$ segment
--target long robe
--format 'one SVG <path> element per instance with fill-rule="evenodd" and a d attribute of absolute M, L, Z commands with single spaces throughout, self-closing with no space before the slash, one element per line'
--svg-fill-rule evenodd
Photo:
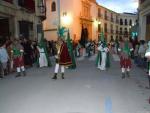
<path fill-rule="evenodd" d="M 60 49 L 60 53 L 58 54 L 59 62 L 60 65 L 69 66 L 73 65 L 72 64 L 72 61 L 68 51 L 67 45 L 64 41 L 61 45 Z"/>
<path fill-rule="evenodd" d="M 44 49 L 44 48 L 37 47 L 39 52 L 39 67 L 41 67 L 48 66 L 48 62 L 46 56 Z"/>

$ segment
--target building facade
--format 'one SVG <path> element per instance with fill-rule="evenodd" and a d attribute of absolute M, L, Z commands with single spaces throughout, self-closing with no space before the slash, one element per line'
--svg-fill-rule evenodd
<path fill-rule="evenodd" d="M 138 17 L 137 14 L 129 13 L 122 13 L 124 14 L 119 14 L 119 17 L 120 21 L 119 19 L 120 24 L 119 22 L 120 26 L 120 31 L 119 29 L 120 33 L 120 38 L 122 38 L 124 36 L 129 36 L 127 37 L 132 38 L 132 34 L 131 31 L 132 33 L 131 29 L 136 25 L 138 20 L 137 21 Z"/>
<path fill-rule="evenodd" d="M 146 41 L 150 40 L 150 0 L 139 0 L 139 38 L 143 40 L 148 40 Z"/>
<path fill-rule="evenodd" d="M 46 15 L 45 11 L 46 11 L 44 7 L 45 7 L 44 0 L 1 0 L 0 3 L 0 36 L 5 37 L 17 38 L 22 37 L 28 38 L 33 40 L 37 40 L 38 34 L 38 30 L 40 24 L 41 26 L 42 21 L 45 19 Z"/>
<path fill-rule="evenodd" d="M 108 9 L 100 5 L 95 0 L 48 0 L 46 1 L 47 13 L 47 18 L 44 22 L 43 24 L 44 26 L 45 36 L 47 40 L 56 40 L 57 38 L 57 28 L 59 24 L 66 27 L 70 29 L 71 38 L 74 40 L 80 40 L 81 34 L 82 29 L 86 29 L 88 32 L 88 39 L 91 40 L 98 40 L 98 38 L 99 34 L 103 31 L 108 42 L 111 38 L 115 39 L 121 37 L 124 35 L 124 28 L 127 32 L 128 30 L 128 35 L 129 37 L 129 29 L 130 25 L 128 24 L 131 19 L 134 24 L 134 22 L 137 18 L 137 16 L 136 15 L 126 14 L 120 14 L 111 10 Z M 122 19 L 123 23 L 123 24 L 120 25 L 120 18 Z M 123 22 L 127 19 L 127 25 Z M 122 33 L 120 33 L 120 29 L 122 29 Z"/>

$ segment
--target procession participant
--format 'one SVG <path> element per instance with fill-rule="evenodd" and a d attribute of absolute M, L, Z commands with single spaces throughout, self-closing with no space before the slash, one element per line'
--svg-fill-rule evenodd
<path fill-rule="evenodd" d="M 18 39 L 15 39 L 13 45 L 11 52 L 12 53 L 12 57 L 14 61 L 15 66 L 17 70 L 17 74 L 16 77 L 22 76 L 21 75 L 21 71 L 22 71 L 24 76 L 26 76 L 26 74 L 24 64 L 24 56 L 23 58 L 24 49 L 22 45 L 20 43 Z"/>
<path fill-rule="evenodd" d="M 124 40 L 120 42 L 120 47 L 118 49 L 120 57 L 120 63 L 122 75 L 122 79 L 126 78 L 125 77 L 126 74 L 128 78 L 129 77 L 130 77 L 131 63 L 131 59 L 130 54 L 131 56 L 131 51 L 133 51 L 133 49 L 131 43 L 129 41 L 127 36 L 126 36 L 122 39 Z"/>
<path fill-rule="evenodd" d="M 65 28 L 61 27 L 63 28 L 59 28 L 58 31 L 58 39 L 56 43 L 57 53 L 57 55 L 55 55 L 56 61 L 55 69 L 54 74 L 55 75 L 51 78 L 55 80 L 57 79 L 57 75 L 59 70 L 60 65 L 61 67 L 61 75 L 62 79 L 64 79 L 65 67 L 71 66 L 72 64 L 71 58 L 68 51 L 67 45 L 64 38 L 65 38 L 64 34 L 65 32 Z"/>
<path fill-rule="evenodd" d="M 103 32 L 101 35 L 101 39 L 98 44 L 98 53 L 96 61 L 97 67 L 98 68 L 101 70 L 106 70 L 106 67 L 107 69 L 110 65 L 109 60 L 109 48 L 108 48 L 105 40 L 104 37 Z"/>
<path fill-rule="evenodd" d="M 48 61 L 46 57 L 46 54 L 44 48 L 41 43 L 40 44 L 39 43 L 37 47 L 39 55 L 38 60 L 38 66 L 41 67 L 47 67 L 48 65 Z"/>
<path fill-rule="evenodd" d="M 145 56 L 148 60 L 148 76 L 149 86 L 146 88 L 150 89 L 150 40 L 148 43 L 148 47 L 146 51 Z"/>

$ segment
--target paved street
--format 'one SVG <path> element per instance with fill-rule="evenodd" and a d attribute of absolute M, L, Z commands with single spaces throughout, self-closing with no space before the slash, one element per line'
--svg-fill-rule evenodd
<path fill-rule="evenodd" d="M 96 68 L 93 59 L 86 59 L 84 60 L 77 60 L 77 70 L 67 70 L 65 76 L 65 80 L 59 79 L 55 81 L 50 78 L 53 76 L 54 65 L 52 68 L 44 68 L 36 69 L 38 68 L 27 69 L 27 77 L 14 78 L 15 74 L 13 74 L 0 81 L 0 113 L 150 113 L 150 104 L 148 103 L 148 99 L 150 95 L 150 90 L 144 89 L 148 85 L 148 81 L 143 70 L 133 66 L 133 69 L 131 73 L 131 79 L 127 78 L 122 81 L 119 68 L 119 61 L 112 61 L 112 65 L 110 69 L 106 71 L 101 71 Z"/>

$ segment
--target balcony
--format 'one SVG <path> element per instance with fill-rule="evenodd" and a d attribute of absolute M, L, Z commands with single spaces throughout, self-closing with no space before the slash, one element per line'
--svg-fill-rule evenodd
<path fill-rule="evenodd" d="M 46 18 L 46 5 L 45 1 L 41 0 L 41 2 L 37 3 L 36 11 L 36 15 L 40 17 L 41 17 L 42 20 L 45 20 Z"/>
<path fill-rule="evenodd" d="M 98 14 L 98 18 L 103 18 L 103 15 L 102 14 Z"/>
<path fill-rule="evenodd" d="M 83 20 L 93 22 L 92 18 L 89 14 L 88 16 L 83 13 L 80 13 L 80 19 Z"/>
<path fill-rule="evenodd" d="M 128 31 L 124 31 L 124 35 L 129 35 L 129 32 Z"/>
<path fill-rule="evenodd" d="M 119 34 L 122 35 L 123 35 L 123 32 L 121 30 Z"/>
<path fill-rule="evenodd" d="M 106 33 L 108 33 L 108 29 L 105 28 L 104 31 Z"/>
<path fill-rule="evenodd" d="M 114 30 L 112 28 L 111 31 L 112 35 L 114 32 Z"/>
<path fill-rule="evenodd" d="M 111 22 L 114 22 L 114 18 L 111 17 Z"/>
<path fill-rule="evenodd" d="M 105 20 L 109 21 L 107 20 L 109 20 L 108 16 L 105 15 Z"/>
<path fill-rule="evenodd" d="M 117 35 L 119 33 L 117 29 L 116 32 Z"/>
<path fill-rule="evenodd" d="M 22 7 L 23 8 L 24 8 L 33 13 L 35 12 L 35 1 L 33 0 L 19 0 L 18 3 L 18 5 Z"/>
<path fill-rule="evenodd" d="M 2 0 L 12 4 L 13 2 L 13 0 Z"/>

